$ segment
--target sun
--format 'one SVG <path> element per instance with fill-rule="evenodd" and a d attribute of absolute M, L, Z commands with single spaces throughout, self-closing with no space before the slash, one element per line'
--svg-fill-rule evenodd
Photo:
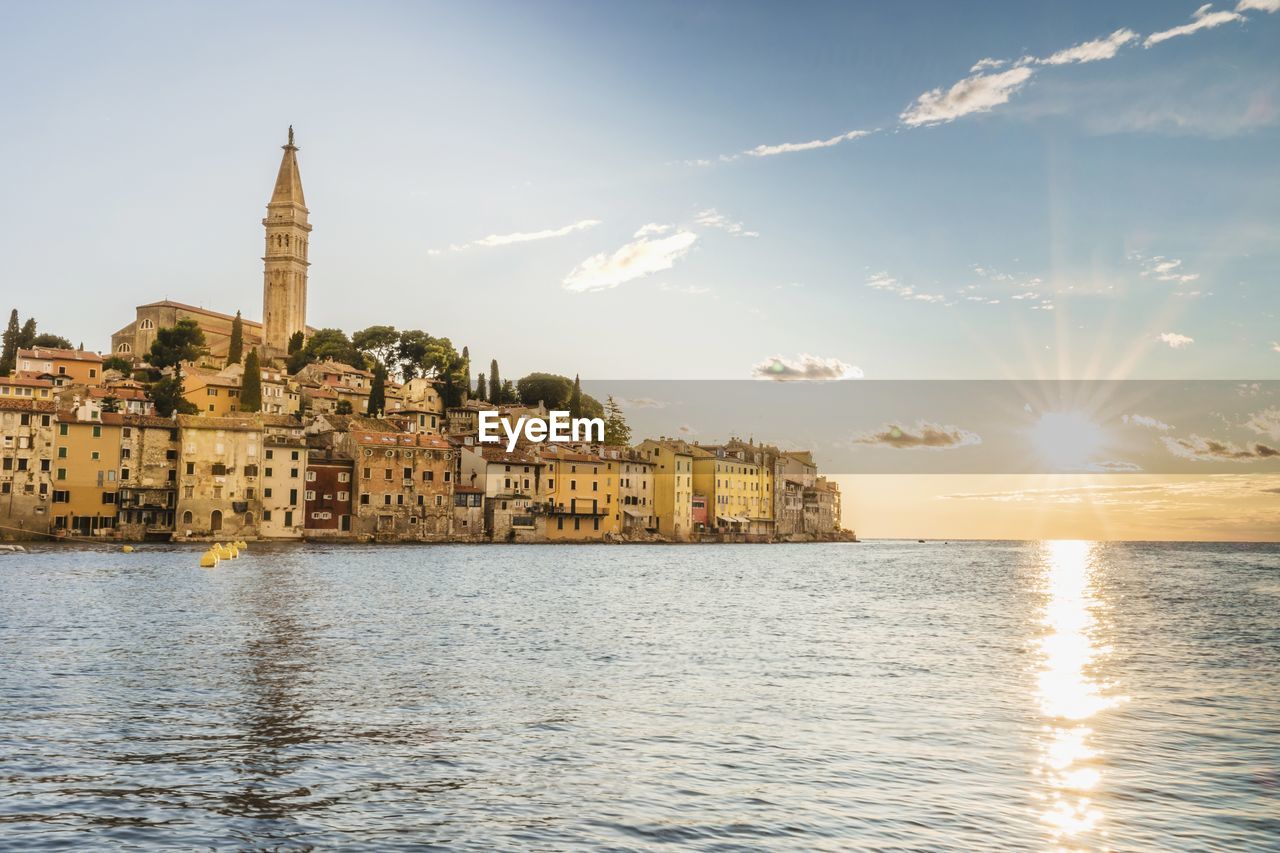
<path fill-rule="evenodd" d="M 1054 470 L 1069 470 L 1085 468 L 1101 445 L 1102 439 L 1101 428 L 1084 414 L 1074 411 L 1061 412 L 1045 412 L 1031 430 L 1031 440 L 1040 458 Z"/>

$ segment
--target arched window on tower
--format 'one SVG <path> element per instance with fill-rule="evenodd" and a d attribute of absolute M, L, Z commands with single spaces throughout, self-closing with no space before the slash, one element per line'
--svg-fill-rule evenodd
<path fill-rule="evenodd" d="M 117 352 L 124 353 L 131 353 L 132 346 L 127 342 L 121 342 L 117 347 Z"/>
<path fill-rule="evenodd" d="M 153 329 L 155 324 L 150 318 L 145 318 L 138 323 L 138 328 L 142 330 L 149 330 Z"/>

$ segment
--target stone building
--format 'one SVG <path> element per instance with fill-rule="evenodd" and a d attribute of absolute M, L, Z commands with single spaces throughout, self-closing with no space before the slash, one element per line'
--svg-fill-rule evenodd
<path fill-rule="evenodd" d="M 302 422 L 293 416 L 274 414 L 259 415 L 263 428 L 263 446 L 260 484 L 262 507 L 259 535 L 271 538 L 299 538 L 304 535 L 306 506 L 304 491 L 311 489 L 312 472 L 306 469 L 308 455 Z"/>
<path fill-rule="evenodd" d="M 192 320 L 202 329 L 209 352 L 209 361 L 225 363 L 229 347 L 234 316 L 216 311 L 171 300 L 165 299 L 135 307 L 135 319 L 114 333 L 111 338 L 111 348 L 114 355 L 139 361 L 149 351 L 159 329 L 174 327 L 179 320 Z M 242 333 L 245 352 L 262 344 L 262 324 L 242 318 Z"/>
<path fill-rule="evenodd" d="M 52 484 L 51 460 L 53 456 L 55 409 L 53 401 L 0 397 L 0 539 L 21 538 L 49 533 L 52 522 L 50 503 Z"/>
<path fill-rule="evenodd" d="M 470 437 L 454 437 L 459 443 L 459 488 L 479 491 L 483 496 L 485 537 L 497 541 L 528 541 L 545 535 L 545 515 L 536 515 L 535 508 L 539 503 L 544 464 L 538 457 L 521 448 L 509 453 L 504 447 L 465 443 Z"/>
<path fill-rule="evenodd" d="M 655 490 L 655 476 L 656 464 L 641 453 L 627 448 L 616 452 L 618 471 L 617 507 L 615 511 L 616 520 L 620 523 L 620 530 L 627 536 L 637 536 L 657 532 Z"/>
<path fill-rule="evenodd" d="M 485 519 L 485 497 L 483 489 L 455 484 L 453 498 L 452 539 L 456 541 L 481 541 L 486 538 Z"/>
<path fill-rule="evenodd" d="M 258 534 L 262 509 L 260 487 L 262 424 L 257 416 L 221 417 L 179 415 L 177 419 L 179 428 L 180 458 L 176 538 L 234 539 L 239 538 L 255 538 Z"/>
<path fill-rule="evenodd" d="M 133 540 L 158 539 L 167 540 L 174 531 L 176 518 L 179 433 L 177 424 L 172 418 L 126 414 L 122 418 L 119 480 L 116 501 L 118 531 L 121 538 Z"/>
<path fill-rule="evenodd" d="M 356 428 L 349 433 L 349 444 L 356 471 L 356 502 L 354 526 L 355 535 L 390 541 L 430 541 L 447 539 L 451 526 L 454 450 L 448 442 L 436 435 L 370 431 Z"/>

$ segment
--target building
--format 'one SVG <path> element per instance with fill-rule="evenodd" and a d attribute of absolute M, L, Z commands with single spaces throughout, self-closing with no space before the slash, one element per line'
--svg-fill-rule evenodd
<path fill-rule="evenodd" d="M 200 414 L 215 417 L 225 417 L 239 413 L 239 398 L 241 390 L 241 371 L 228 368 L 214 370 L 193 366 L 189 366 L 183 369 L 183 397 L 198 409 Z M 235 369 L 240 365 L 233 365 Z"/>
<path fill-rule="evenodd" d="M 453 496 L 452 538 L 456 541 L 482 541 L 485 537 L 485 492 L 479 488 L 455 484 Z"/>
<path fill-rule="evenodd" d="M 168 540 L 174 531 L 176 519 L 179 434 L 177 423 L 173 419 L 124 413 L 121 421 L 119 485 L 116 498 L 117 530 L 121 538 L 135 540 Z"/>
<path fill-rule="evenodd" d="M 566 449 L 562 446 L 545 444 L 539 446 L 539 455 L 545 466 L 540 501 L 547 517 L 545 538 L 549 541 L 579 541 L 600 540 L 618 528 L 614 517 L 610 481 L 617 474 L 611 470 L 614 464 L 594 455 Z"/>
<path fill-rule="evenodd" d="M 346 402 L 352 414 L 366 414 L 372 382 L 372 372 L 330 359 L 323 361 L 306 365 L 297 373 L 297 380 L 303 387 L 304 397 L 308 397 L 313 401 L 313 410 L 319 411 L 324 409 L 324 404 L 317 405 L 314 401 L 327 398 L 333 401 L 335 411 L 338 403 Z M 328 396 L 318 392 L 331 392 Z"/>
<path fill-rule="evenodd" d="M 50 506 L 52 479 L 51 460 L 54 455 L 55 427 L 55 406 L 52 401 L 0 396 L 0 538 L 24 538 L 30 535 L 48 534 L 52 525 Z"/>
<path fill-rule="evenodd" d="M 262 434 L 262 421 L 256 416 L 219 417 L 178 415 L 180 450 L 177 538 L 207 538 L 218 539 L 257 538 L 262 511 L 260 477 Z"/>
<path fill-rule="evenodd" d="M 309 447 L 306 468 L 307 477 L 304 495 L 304 535 L 309 539 L 329 539 L 352 536 L 352 514 L 353 462 L 351 458 L 328 447 Z"/>
<path fill-rule="evenodd" d="M 379 432 L 356 428 L 349 433 L 349 444 L 356 471 L 354 534 L 358 536 L 391 541 L 433 541 L 448 539 L 453 511 L 452 495 L 454 464 L 453 447 L 440 436 L 389 431 Z"/>
<path fill-rule="evenodd" d="M 478 491 L 483 495 L 484 531 L 487 537 L 495 541 L 528 541 L 545 536 L 546 519 L 536 512 L 542 485 L 544 462 L 537 456 L 520 447 L 510 453 L 498 445 L 461 444 L 457 448 L 459 456 L 459 488 Z"/>
<path fill-rule="evenodd" d="M 0 401 L 9 400 L 22 400 L 51 401 L 55 398 L 53 394 L 54 384 L 50 379 L 37 378 L 33 375 L 10 375 L 0 377 Z"/>
<path fill-rule="evenodd" d="M 838 486 L 824 477 L 818 477 L 811 488 L 806 488 L 804 492 L 804 515 L 806 532 L 818 536 L 828 536 L 839 532 L 842 528 L 842 520 L 840 494 Z"/>
<path fill-rule="evenodd" d="M 817 469 L 810 452 L 788 452 L 780 455 L 775 465 L 775 507 L 776 533 L 779 539 L 805 533 L 804 512 L 804 491 L 815 485 Z"/>
<path fill-rule="evenodd" d="M 305 203 L 292 125 L 290 127 L 276 181 L 263 223 L 266 231 L 263 296 L 263 354 L 267 359 L 286 357 L 289 340 L 296 333 L 306 331 L 306 309 L 309 243 L 312 227 L 308 221 L 309 212 Z"/>
<path fill-rule="evenodd" d="M 615 518 L 622 533 L 632 537 L 641 536 L 657 532 L 655 485 L 656 464 L 640 452 L 625 448 L 603 450 L 602 455 L 611 454 L 617 465 L 617 482 Z"/>
<path fill-rule="evenodd" d="M 75 410 L 58 412 L 51 504 L 54 531 L 84 536 L 113 535 L 116 524 L 116 505 L 121 461 L 123 416 L 116 413 L 105 413 L 91 403 L 83 403 Z"/>
<path fill-rule="evenodd" d="M 306 325 L 306 307 L 310 226 L 297 159 L 297 152 L 291 128 L 265 217 L 262 221 L 265 239 L 263 286 L 263 323 L 241 319 L 244 351 L 257 347 L 264 360 L 285 358 L 291 336 L 300 330 L 307 336 L 313 331 Z M 134 319 L 112 335 L 111 353 L 138 361 L 149 351 L 159 329 L 175 326 L 182 319 L 194 321 L 204 333 L 210 361 L 224 363 L 229 350 L 233 315 L 166 299 L 136 307 Z"/>
<path fill-rule="evenodd" d="M 103 356 L 82 350 L 36 347 L 29 349 L 17 349 L 16 370 L 19 375 L 28 378 L 48 377 L 57 386 L 76 384 L 95 386 L 103 382 Z"/>
<path fill-rule="evenodd" d="M 387 416 L 402 415 L 407 418 L 409 431 L 414 432 L 440 432 L 444 422 L 444 408 L 437 382 L 432 379 L 416 377 L 401 385 L 398 398 L 387 395 Z"/>
<path fill-rule="evenodd" d="M 259 416 L 263 426 L 263 442 L 261 472 L 261 492 L 262 510 L 259 536 L 271 538 L 301 538 L 305 533 L 306 496 L 312 489 L 312 483 L 318 474 L 307 469 L 308 449 L 301 420 L 288 415 L 266 414 Z"/>
<path fill-rule="evenodd" d="M 752 534 L 752 523 L 761 513 L 760 466 L 723 447 L 693 445 L 693 492 L 706 496 L 707 502 L 708 526 L 721 534 Z"/>
<path fill-rule="evenodd" d="M 675 541 L 687 541 L 695 528 L 692 513 L 693 483 L 693 461 L 692 446 L 683 440 L 663 438 L 643 440 L 635 449 L 653 464 L 654 514 L 654 529 L 658 534 Z"/>

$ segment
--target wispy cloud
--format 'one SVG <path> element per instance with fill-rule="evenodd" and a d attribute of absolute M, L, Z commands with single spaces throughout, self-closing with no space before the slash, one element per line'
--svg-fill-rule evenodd
<path fill-rule="evenodd" d="M 1138 39 L 1138 34 L 1131 30 L 1122 28 L 1106 37 L 1085 42 L 1059 51 L 1043 59 L 1034 60 L 1037 64 L 1050 66 L 1077 63 L 1084 63 L 1114 58 L 1123 46 Z"/>
<path fill-rule="evenodd" d="M 671 292 L 689 295 L 699 295 L 709 293 L 712 289 L 705 286 L 686 284 L 676 284 L 664 282 L 659 285 L 659 289 L 665 292 Z"/>
<path fill-rule="evenodd" d="M 1245 427 L 1260 435 L 1265 435 L 1276 440 L 1280 440 L 1280 408 L 1271 407 L 1252 414 L 1246 423 Z"/>
<path fill-rule="evenodd" d="M 567 275 L 562 284 L 564 289 L 575 292 L 587 292 L 614 288 L 624 283 L 672 268 L 675 263 L 687 255 L 698 239 L 697 233 L 681 230 L 671 235 L 657 239 L 641 238 L 626 244 L 611 254 L 600 253 L 584 260 Z"/>
<path fill-rule="evenodd" d="M 664 234 L 673 230 L 675 226 L 670 224 L 654 223 L 648 223 L 636 231 L 633 237 L 638 238 Z"/>
<path fill-rule="evenodd" d="M 860 130 L 853 130 L 825 139 L 817 139 L 805 142 L 790 142 L 770 145 L 762 144 L 743 152 L 744 155 L 754 157 L 765 157 L 788 153 L 800 152 L 836 146 L 844 142 L 858 139 L 872 134 L 874 131 Z"/>
<path fill-rule="evenodd" d="M 1252 10 L 1261 11 L 1267 13 L 1274 13 L 1280 10 L 1280 0 L 1239 0 L 1236 6 L 1236 12 L 1242 12 Z"/>
<path fill-rule="evenodd" d="M 1023 66 L 989 74 L 975 74 L 956 83 L 948 89 L 936 88 L 919 96 L 914 103 L 898 116 L 903 124 L 912 127 L 945 123 L 973 113 L 987 112 L 997 106 L 1007 103 L 1012 95 L 1027 82 L 1034 72 L 1031 68 Z"/>
<path fill-rule="evenodd" d="M 1280 353 L 1280 342 L 1273 342 L 1271 347 L 1274 352 Z"/>
<path fill-rule="evenodd" d="M 929 303 L 952 304 L 943 294 L 919 292 L 912 286 L 904 284 L 884 271 L 869 275 L 865 283 L 867 287 L 893 293 L 904 299 Z"/>
<path fill-rule="evenodd" d="M 733 220 L 713 208 L 699 212 L 694 220 L 696 224 L 719 229 L 737 237 L 759 237 L 759 232 L 745 229 L 743 223 Z"/>
<path fill-rule="evenodd" d="M 1136 414 L 1132 415 L 1127 414 L 1122 417 L 1123 424 L 1138 426 L 1165 432 L 1172 430 L 1172 426 L 1153 417 Z"/>
<path fill-rule="evenodd" d="M 1194 342 L 1194 338 L 1174 332 L 1165 332 L 1158 335 L 1158 340 L 1166 344 L 1173 349 L 1178 349 L 1185 348 Z"/>
<path fill-rule="evenodd" d="M 1193 433 L 1188 439 L 1166 436 L 1161 438 L 1169 452 L 1176 456 L 1195 461 L 1214 461 L 1247 462 L 1280 457 L 1280 450 L 1261 443 L 1255 443 L 1251 446 L 1243 447 L 1229 441 L 1206 438 Z"/>
<path fill-rule="evenodd" d="M 1000 68 L 1007 64 L 1007 60 L 992 58 L 984 58 L 975 63 L 970 69 L 971 74 L 991 69 Z"/>
<path fill-rule="evenodd" d="M 1159 255 L 1147 257 L 1135 252 L 1129 254 L 1129 258 L 1139 262 L 1143 267 L 1142 276 L 1161 281 L 1183 283 L 1199 280 L 1199 273 L 1190 273 L 1185 270 L 1182 259 L 1164 257 Z"/>
<path fill-rule="evenodd" d="M 600 224 L 600 220 L 586 219 L 559 228 L 542 230 L 533 232 L 518 232 L 506 234 L 494 234 L 463 244 L 454 244 L 449 247 L 453 251 L 460 251 L 472 248 L 481 248 L 496 247 L 563 237 L 576 232 L 588 229 Z"/>
<path fill-rule="evenodd" d="M 754 365 L 751 372 L 754 378 L 777 381 L 802 381 L 854 379 L 863 377 L 863 371 L 859 368 L 835 358 L 825 358 L 805 353 L 792 360 L 780 355 L 774 355 Z"/>
<path fill-rule="evenodd" d="M 1144 47 L 1149 47 L 1173 38 L 1192 34 L 1201 30 L 1214 28 L 1235 21 L 1244 21 L 1244 16 L 1235 11 L 1222 10 L 1212 11 L 1212 4 L 1208 3 L 1198 8 L 1193 14 L 1191 23 L 1186 24 L 1150 34 L 1144 41 Z M 1245 8 L 1256 8 L 1251 5 Z"/>
<path fill-rule="evenodd" d="M 951 425 L 941 425 L 919 419 L 914 426 L 905 426 L 895 423 L 887 423 L 878 430 L 853 436 L 852 443 L 856 445 L 882 446 L 897 449 L 913 449 L 944 450 L 983 443 L 981 437 L 973 432 Z"/>
<path fill-rule="evenodd" d="M 616 398 L 616 401 L 620 407 L 634 409 L 664 409 L 670 406 L 668 402 L 646 397 L 644 398 Z"/>

